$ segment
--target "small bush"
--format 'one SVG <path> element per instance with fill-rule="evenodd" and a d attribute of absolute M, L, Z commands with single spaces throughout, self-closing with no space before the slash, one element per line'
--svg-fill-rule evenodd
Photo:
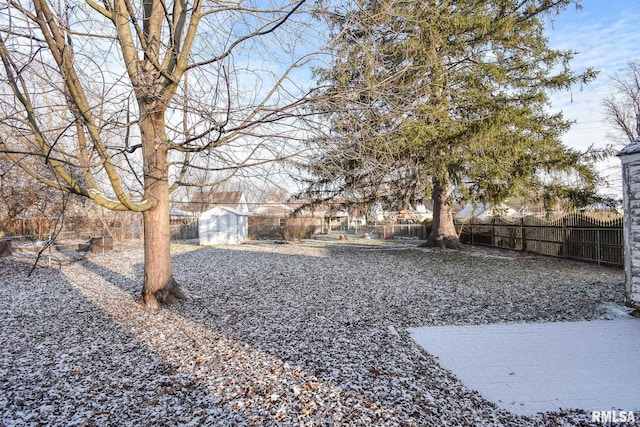
<path fill-rule="evenodd" d="M 292 217 L 286 219 L 283 227 L 282 228 L 282 238 L 286 241 L 298 241 L 305 239 L 312 238 L 316 231 L 316 227 L 314 226 L 311 218 L 300 218 Z"/>

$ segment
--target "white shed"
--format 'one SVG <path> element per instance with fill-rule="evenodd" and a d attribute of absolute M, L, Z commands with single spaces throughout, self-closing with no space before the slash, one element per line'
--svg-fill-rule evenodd
<path fill-rule="evenodd" d="M 219 206 L 205 212 L 200 215 L 198 222 L 199 244 L 204 245 L 233 244 L 239 244 L 245 242 L 248 238 L 248 212 L 243 212 L 229 207 Z"/>

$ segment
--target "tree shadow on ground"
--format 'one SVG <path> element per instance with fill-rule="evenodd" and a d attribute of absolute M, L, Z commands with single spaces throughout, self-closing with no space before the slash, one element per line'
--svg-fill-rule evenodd
<path fill-rule="evenodd" d="M 58 308 L 33 315 L 39 320 L 29 324 L 42 326 L 48 321 L 54 325 L 45 342 L 37 344 L 37 350 L 25 353 L 25 342 L 38 338 L 37 331 L 27 327 L 9 343 L 18 352 L 9 354 L 3 360 L 30 367 L 45 364 L 47 372 L 38 371 L 24 382 L 22 370 L 9 376 L 15 383 L 6 396 L 10 410 L 2 418 L 12 422 L 23 416 L 36 417 L 44 424 L 120 425 L 155 424 L 257 425 L 290 423 L 363 424 L 402 420 L 413 422 L 436 412 L 432 406 L 393 418 L 396 413 L 407 412 L 386 401 L 365 382 L 353 377 L 348 384 L 341 376 L 319 375 L 322 371 L 296 357 L 281 358 L 282 352 L 272 351 L 276 332 L 260 331 L 267 341 L 254 341 L 244 326 L 242 311 L 235 312 L 236 318 L 219 317 L 220 322 L 200 321 L 195 312 L 213 302 L 209 294 L 201 295 L 192 302 L 153 312 L 136 303 L 131 291 L 141 270 L 139 262 L 127 271 L 115 256 L 89 257 L 54 269 L 42 268 L 31 280 L 55 283 L 54 288 L 37 288 L 35 299 L 25 288 L 22 300 L 34 302 L 14 305 L 17 310 L 36 313 L 35 307 L 45 304 L 35 302 L 49 296 L 46 306 Z M 201 260 L 208 266 L 211 252 L 205 249 L 187 254 L 189 263 L 176 262 L 178 272 L 191 268 L 190 262 Z M 301 334 L 292 348 L 301 349 L 313 341 Z M 61 362 L 46 364 L 46 355 L 52 355 Z M 384 379 L 382 373 L 372 368 L 367 373 Z M 231 262 L 235 262 L 231 253 L 218 252 Z M 37 400 L 44 393 L 49 393 L 54 397 Z M 214 305 L 218 312 L 230 305 Z M 225 329 L 230 326 L 240 327 L 241 331 Z M 405 404 L 416 405 L 413 401 L 405 399 Z M 277 255 L 283 261 L 292 257 Z"/>
<path fill-rule="evenodd" d="M 69 279 L 65 273 L 78 266 L 65 266 L 61 268 L 38 268 L 30 278 L 26 276 L 27 265 L 0 259 L 3 275 L 0 284 L 0 295 L 4 296 L 0 305 L 2 329 L 0 333 L 0 399 L 3 403 L 0 418 L 1 425 L 177 425 L 198 421 L 211 424 L 242 419 L 242 412 L 222 403 L 223 396 L 215 393 L 170 362 L 149 343 L 156 341 L 162 343 L 162 329 L 150 330 L 143 338 L 138 330 L 104 309 L 110 307 L 123 313 L 138 310 L 135 303 L 94 280 L 88 283 L 83 280 Z"/>
<path fill-rule="evenodd" d="M 159 311 L 172 322 L 186 321 L 204 334 L 228 337 L 235 343 L 246 343 L 257 358 L 263 357 L 279 369 L 302 369 L 307 377 L 325 383 L 342 394 L 338 401 L 350 404 L 351 412 L 375 419 L 376 408 L 387 413 L 400 412 L 404 422 L 422 424 L 434 422 L 441 416 L 459 423 L 473 419 L 499 419 L 506 424 L 524 423 L 522 419 L 500 411 L 461 384 L 412 342 L 404 327 L 458 323 L 469 323 L 497 316 L 495 321 L 536 319 L 535 292 L 523 293 L 524 297 L 514 300 L 508 289 L 519 284 L 509 282 L 504 273 L 515 268 L 509 259 L 471 259 L 463 271 L 453 268 L 464 254 L 370 247 L 354 249 L 344 244 L 330 245 L 300 252 L 295 245 L 258 245 L 233 248 L 205 248 L 173 254 L 174 277 L 196 298 Z M 142 284 L 142 263 L 123 275 L 97 257 L 95 261 L 85 261 L 85 267 L 134 296 Z M 549 319 L 565 310 L 573 284 L 564 287 L 556 286 L 556 306 L 546 307 Z M 255 384 L 262 370 L 248 370 L 244 375 L 236 371 L 247 383 Z M 267 389 L 255 386 L 259 393 L 267 394 Z M 484 277 L 483 284 L 477 285 L 477 277 Z"/>
<path fill-rule="evenodd" d="M 449 373 L 440 368 L 435 360 L 415 345 L 406 332 L 390 324 L 386 313 L 391 309 L 374 284 L 367 295 L 361 295 L 362 289 L 349 278 L 353 260 L 346 254 L 336 257 L 323 248 L 311 254 L 296 254 L 292 245 L 293 253 L 277 253 L 259 244 L 256 251 L 245 248 L 204 248 L 175 254 L 173 258 L 174 276 L 195 298 L 163 309 L 159 311 L 172 324 L 187 323 L 186 329 L 201 331 L 196 334 L 226 337 L 237 345 L 248 345 L 246 350 L 236 349 L 230 363 L 236 364 L 250 354 L 252 359 L 244 371 L 232 371 L 232 379 L 225 373 L 207 376 L 227 376 L 227 381 L 251 384 L 240 391 L 235 403 L 245 398 L 255 400 L 256 390 L 262 400 L 273 394 L 296 400 L 293 413 L 301 413 L 311 420 L 329 414 L 329 420 L 373 424 L 398 413 L 401 422 L 424 424 L 444 410 L 452 420 L 469 419 L 480 407 L 492 412 L 493 405 L 483 400 L 474 392 L 465 388 Z M 123 275 L 101 257 L 83 261 L 83 266 L 131 295 L 142 268 L 141 263 Z M 265 372 L 282 372 L 294 386 L 263 385 Z M 196 342 L 204 343 L 204 352 L 215 353 L 219 351 L 209 338 L 197 337 Z M 344 278 L 327 277 L 336 267 Z M 451 389 L 457 390 L 455 402 L 450 395 Z"/>

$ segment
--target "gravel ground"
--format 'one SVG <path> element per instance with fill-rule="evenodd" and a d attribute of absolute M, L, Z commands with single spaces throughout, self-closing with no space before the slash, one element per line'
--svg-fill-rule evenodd
<path fill-rule="evenodd" d="M 308 241 L 293 245 L 260 242 L 236 247 L 203 248 L 184 245 L 174 246 L 173 268 L 175 277 L 193 298 L 154 312 L 136 303 L 142 280 L 142 250 L 136 247 L 120 248 L 104 255 L 54 255 L 27 277 L 33 259 L 24 254 L 0 261 L 0 426 L 44 425 L 85 426 L 205 425 L 240 426 L 283 425 L 382 425 L 397 426 L 478 425 L 517 426 L 589 425 L 590 413 L 571 409 L 529 417 L 516 416 L 499 408 L 462 384 L 409 338 L 406 327 L 507 322 L 564 321 L 607 318 L 606 304 L 624 304 L 624 273 L 617 269 L 479 248 L 454 251 L 419 249 L 413 244 L 362 244 L 339 242 Z"/>

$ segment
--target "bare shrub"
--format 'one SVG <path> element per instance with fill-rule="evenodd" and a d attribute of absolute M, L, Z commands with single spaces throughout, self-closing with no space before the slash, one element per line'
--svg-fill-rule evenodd
<path fill-rule="evenodd" d="M 312 238 L 317 232 L 317 225 L 314 224 L 314 219 L 307 217 L 291 217 L 285 219 L 284 224 L 281 231 L 283 240 L 288 241 L 299 241 L 306 238 Z"/>

